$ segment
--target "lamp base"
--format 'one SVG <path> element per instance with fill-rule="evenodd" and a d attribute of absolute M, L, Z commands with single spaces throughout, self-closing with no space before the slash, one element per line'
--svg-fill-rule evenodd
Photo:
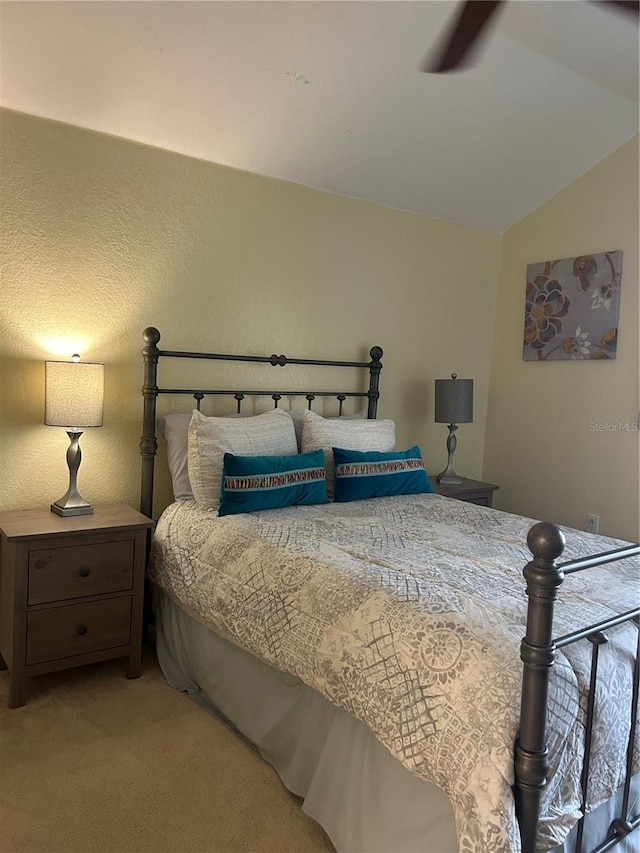
<path fill-rule="evenodd" d="M 88 515 L 94 513 L 94 507 L 88 504 L 77 506 L 66 506 L 56 503 L 52 503 L 50 506 L 51 511 L 60 516 L 67 517 L 67 516 Z"/>
<path fill-rule="evenodd" d="M 79 445 L 79 439 L 82 434 L 81 430 L 67 430 L 70 441 L 66 456 L 70 475 L 69 488 L 64 495 L 50 506 L 51 511 L 63 517 L 69 516 L 88 515 L 94 513 L 94 508 L 82 498 L 77 489 L 77 473 L 82 457 Z"/>
<path fill-rule="evenodd" d="M 447 475 L 443 472 L 442 474 L 438 474 L 436 477 L 437 482 L 447 485 L 459 485 L 463 483 L 463 478 L 457 475 Z"/>
<path fill-rule="evenodd" d="M 453 457 L 457 444 L 457 440 L 455 433 L 458 428 L 456 424 L 448 424 L 449 434 L 447 438 L 447 443 L 448 459 L 446 469 L 436 476 L 437 482 L 447 485 L 459 485 L 463 482 L 463 478 L 456 473 L 453 466 Z"/>

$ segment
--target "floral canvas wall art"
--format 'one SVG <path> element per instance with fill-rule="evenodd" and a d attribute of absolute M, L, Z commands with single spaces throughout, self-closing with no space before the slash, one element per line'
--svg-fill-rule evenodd
<path fill-rule="evenodd" d="M 563 359 L 577 360 L 612 359 L 616 357 L 622 262 L 622 250 L 542 262 L 528 265 L 527 274 L 523 359 L 539 361 Z"/>

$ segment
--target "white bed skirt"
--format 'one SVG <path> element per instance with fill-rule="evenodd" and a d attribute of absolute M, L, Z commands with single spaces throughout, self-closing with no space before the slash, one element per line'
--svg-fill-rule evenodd
<path fill-rule="evenodd" d="M 160 590 L 156 590 L 156 639 L 159 664 L 169 685 L 186 693 L 208 711 L 244 735 L 276 770 L 288 790 L 304 799 L 303 810 L 322 826 L 339 853 L 458 853 L 453 813 L 446 793 L 413 775 L 382 746 L 364 724 L 356 720 L 295 677 L 272 668 L 216 634 Z M 612 817 L 609 804 L 603 805 L 586 820 L 585 850 L 604 838 Z M 635 853 L 638 831 L 615 848 L 616 853 Z M 638 813 L 640 783 L 632 791 L 632 813 Z M 553 853 L 571 853 L 573 832 L 562 847 L 554 848 Z"/>

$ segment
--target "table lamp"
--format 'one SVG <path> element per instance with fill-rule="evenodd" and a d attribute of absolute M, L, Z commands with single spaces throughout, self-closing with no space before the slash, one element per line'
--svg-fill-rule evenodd
<path fill-rule="evenodd" d="M 104 365 L 99 363 L 81 363 L 79 355 L 73 354 L 71 362 L 45 361 L 45 425 L 64 427 L 70 440 L 66 456 L 70 477 L 68 490 L 63 497 L 51 504 L 51 511 L 61 516 L 70 516 L 90 514 L 94 512 L 93 507 L 82 498 L 77 489 L 77 474 L 82 457 L 79 442 L 80 437 L 85 428 L 103 426 Z"/>
<path fill-rule="evenodd" d="M 436 476 L 437 481 L 444 484 L 462 484 L 463 478 L 456 474 L 453 465 L 453 458 L 457 443 L 455 433 L 460 423 L 473 423 L 473 379 L 458 379 L 457 374 L 453 373 L 450 379 L 435 379 L 435 422 L 448 424 L 449 434 L 447 440 L 448 461 L 446 469 Z"/>

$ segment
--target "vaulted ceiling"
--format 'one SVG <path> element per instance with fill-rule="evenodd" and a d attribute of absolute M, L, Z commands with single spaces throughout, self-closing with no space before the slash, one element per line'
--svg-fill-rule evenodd
<path fill-rule="evenodd" d="M 634 19 L 582 0 L 510 0 L 473 68 L 459 73 L 432 76 L 417 69 L 455 11 L 454 2 L 325 2 L 318 0 L 279 2 L 2 2 L 0 25 L 0 105 L 226 165 L 501 233 L 638 133 L 638 27 Z"/>

